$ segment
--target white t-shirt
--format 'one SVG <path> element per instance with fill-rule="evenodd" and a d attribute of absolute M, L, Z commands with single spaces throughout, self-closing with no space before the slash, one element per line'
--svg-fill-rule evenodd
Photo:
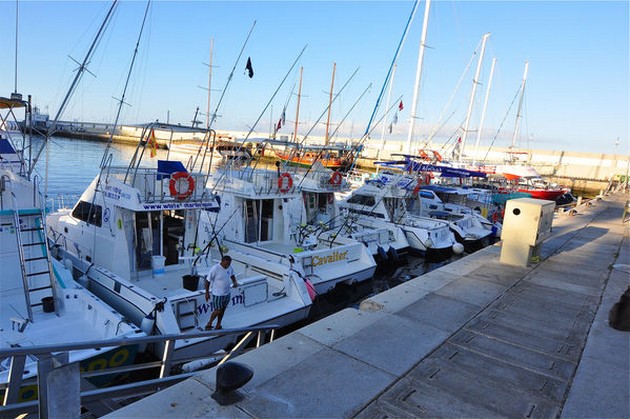
<path fill-rule="evenodd" d="M 216 296 L 222 296 L 230 294 L 231 278 L 234 274 L 234 269 L 230 266 L 226 269 L 225 269 L 218 263 L 212 267 L 208 273 L 205 279 L 210 285 L 211 289 L 211 293 Z"/>

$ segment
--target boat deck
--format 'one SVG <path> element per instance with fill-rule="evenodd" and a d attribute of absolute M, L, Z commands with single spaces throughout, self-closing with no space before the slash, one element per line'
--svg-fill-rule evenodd
<path fill-rule="evenodd" d="M 622 223 L 623 205 L 628 196 L 619 193 L 580 210 L 576 216 L 555 215 L 552 236 L 542 243 L 540 261 L 523 268 L 499 263 L 500 245 L 492 246 L 363 301 L 359 309 L 348 308 L 237 358 L 254 370 L 254 378 L 239 391 L 243 398 L 230 406 L 219 406 L 210 396 L 215 389 L 216 367 L 117 411 L 107 417 L 157 416 L 164 417 L 421 417 L 629 417 L 629 364 L 630 340 L 627 333 L 608 326 L 609 311 L 627 288 L 630 259 L 629 223 Z"/>

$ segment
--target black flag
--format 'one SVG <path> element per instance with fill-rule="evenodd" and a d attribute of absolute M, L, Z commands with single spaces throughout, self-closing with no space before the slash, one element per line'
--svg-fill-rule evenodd
<path fill-rule="evenodd" d="M 248 72 L 249 79 L 250 78 L 252 78 L 254 74 L 253 67 L 252 68 L 251 58 L 248 57 L 247 63 L 246 65 L 246 69 Z"/>

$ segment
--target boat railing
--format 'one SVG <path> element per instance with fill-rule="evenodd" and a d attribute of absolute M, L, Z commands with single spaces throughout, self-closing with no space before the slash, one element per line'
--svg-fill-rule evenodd
<path fill-rule="evenodd" d="M 171 193 L 169 186 L 173 179 L 171 175 L 159 172 L 157 168 L 138 168 L 132 178 L 127 177 L 127 185 L 140 191 L 142 202 L 162 202 L 183 201 Z M 205 173 L 197 172 L 192 172 L 187 174 L 193 180 L 189 182 L 189 189 L 190 195 L 184 198 L 187 202 L 194 201 L 210 201 L 210 193 L 205 187 L 206 177 Z M 110 166 L 106 175 L 114 178 L 124 183 L 127 173 L 127 167 L 117 166 Z"/>
<path fill-rule="evenodd" d="M 98 417 L 120 408 L 122 401 L 148 395 L 191 377 L 196 372 L 186 372 L 175 374 L 175 367 L 171 361 L 176 341 L 184 339 L 205 338 L 215 338 L 225 336 L 241 337 L 230 351 L 212 356 L 205 355 L 183 360 L 182 371 L 190 370 L 194 365 L 207 367 L 222 364 L 244 352 L 251 342 L 257 348 L 274 340 L 277 324 L 268 324 L 253 327 L 168 335 L 128 337 L 68 344 L 0 348 L 0 359 L 9 359 L 11 367 L 6 383 L 0 384 L 0 391 L 4 391 L 4 397 L 0 412 L 0 417 L 15 417 L 39 412 L 39 417 L 78 417 L 82 408 L 92 412 Z M 78 362 L 68 362 L 70 352 L 86 349 L 101 349 L 131 346 L 145 347 L 150 344 L 164 346 L 163 355 L 158 359 L 148 359 L 141 362 L 137 360 L 134 365 L 116 366 L 100 364 L 100 368 L 82 372 Z M 141 378 L 121 384 L 116 384 L 103 388 L 96 388 L 85 380 L 92 377 L 115 376 L 126 374 Z M 37 384 L 39 399 L 20 403 L 19 398 L 20 390 L 23 386 Z M 29 357 L 37 360 L 37 378 L 22 379 L 26 362 Z"/>
<path fill-rule="evenodd" d="M 269 170 L 254 170 L 250 171 L 245 170 L 236 172 L 223 173 L 217 182 L 215 187 L 213 188 L 215 192 L 219 192 L 227 190 L 240 194 L 249 194 L 253 193 L 259 195 L 293 194 L 298 192 L 297 181 L 288 173 L 283 173 L 279 175 L 277 172 Z M 288 179 L 283 181 L 282 176 Z"/>

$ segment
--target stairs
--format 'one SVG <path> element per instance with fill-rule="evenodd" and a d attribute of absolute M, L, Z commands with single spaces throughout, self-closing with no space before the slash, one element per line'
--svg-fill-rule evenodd
<path fill-rule="evenodd" d="M 50 310 L 50 306 L 45 305 L 42 299 L 50 297 L 54 300 L 56 296 L 54 285 L 54 274 L 45 235 L 45 216 L 43 210 L 39 208 L 19 209 L 14 195 L 14 203 L 12 224 L 15 229 L 16 241 L 20 263 L 24 295 L 29 321 L 33 322 L 33 308 L 43 306 L 44 311 Z M 57 312 L 57 304 L 53 304 L 55 312 Z"/>

